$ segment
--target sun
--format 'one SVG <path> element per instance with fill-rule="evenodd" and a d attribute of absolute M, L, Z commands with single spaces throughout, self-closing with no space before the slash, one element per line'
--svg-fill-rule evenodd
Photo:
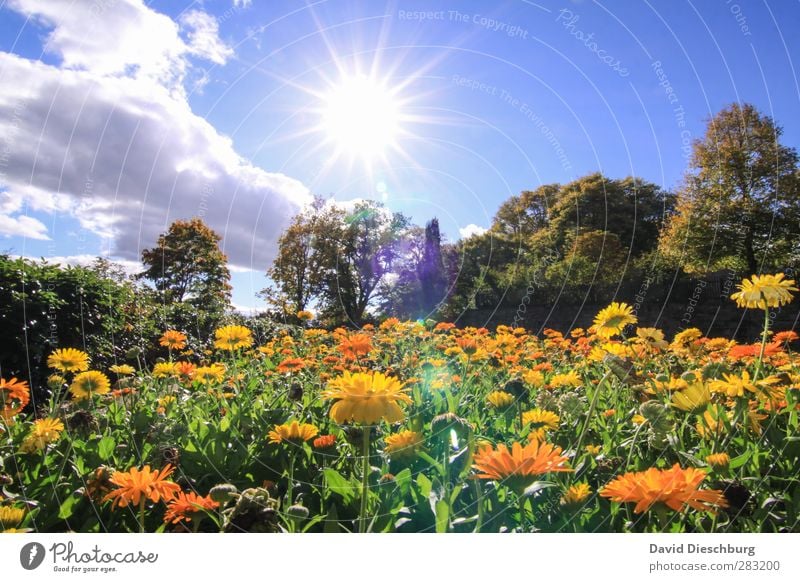
<path fill-rule="evenodd" d="M 389 148 L 396 146 L 396 140 L 400 130 L 400 108 L 393 91 L 383 83 L 364 76 L 358 76 L 344 79 L 325 96 L 322 111 L 322 127 L 328 138 L 338 149 L 354 158 L 370 159 L 383 156 Z"/>

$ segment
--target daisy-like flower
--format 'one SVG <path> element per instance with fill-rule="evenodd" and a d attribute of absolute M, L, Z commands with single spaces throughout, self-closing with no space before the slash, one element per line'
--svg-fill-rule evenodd
<path fill-rule="evenodd" d="M 306 361 L 302 358 L 289 358 L 282 361 L 277 367 L 277 371 L 280 373 L 288 373 L 301 370 L 305 367 Z"/>
<path fill-rule="evenodd" d="M 757 383 L 752 382 L 750 375 L 747 371 L 742 371 L 741 376 L 737 376 L 734 374 L 723 374 L 723 380 L 718 379 L 711 382 L 709 387 L 711 391 L 725 394 L 730 397 L 742 397 L 746 392 L 756 393 L 758 389 Z"/>
<path fill-rule="evenodd" d="M 301 310 L 296 313 L 296 317 L 301 321 L 308 321 L 312 319 L 313 319 L 314 315 L 312 312 L 305 310 Z"/>
<path fill-rule="evenodd" d="M 624 303 L 612 302 L 609 306 L 600 311 L 595 318 L 593 323 L 596 331 L 596 335 L 603 338 L 610 338 L 620 333 L 627 325 L 637 323 L 638 319 L 633 313 L 632 307 Z"/>
<path fill-rule="evenodd" d="M 269 441 L 273 443 L 292 442 L 297 443 L 310 440 L 318 434 L 318 428 L 311 424 L 301 423 L 295 420 L 290 423 L 286 423 L 281 425 L 276 425 L 273 430 L 269 432 Z"/>
<path fill-rule="evenodd" d="M 630 472 L 616 478 L 601 491 L 600 495 L 617 502 L 635 502 L 634 513 L 642 513 L 650 509 L 657 503 L 661 503 L 676 511 L 680 511 L 688 506 L 696 510 L 714 512 L 716 507 L 727 507 L 727 502 L 722 492 L 718 490 L 700 490 L 700 486 L 707 475 L 704 471 L 694 468 L 683 469 L 677 463 L 670 469 L 663 470 L 652 468 L 642 472 Z"/>
<path fill-rule="evenodd" d="M 639 327 L 636 332 L 637 337 L 640 342 L 648 347 L 659 349 L 664 349 L 668 346 L 663 331 L 656 328 L 643 328 Z"/>
<path fill-rule="evenodd" d="M 243 326 L 235 325 L 231 325 L 220 328 L 215 331 L 215 340 L 214 344 L 216 348 L 229 351 L 233 351 L 251 346 L 253 342 L 252 334 L 250 330 Z"/>
<path fill-rule="evenodd" d="M 560 418 L 557 414 L 547 410 L 536 408 L 523 413 L 521 418 L 522 424 L 531 426 L 531 432 L 529 435 L 529 439 L 543 440 L 547 432 L 551 430 L 557 430 L 559 426 Z"/>
<path fill-rule="evenodd" d="M 174 469 L 171 465 L 166 465 L 163 469 L 152 471 L 149 465 L 145 465 L 141 471 L 136 466 L 125 472 L 117 471 L 110 477 L 110 481 L 116 488 L 104 496 L 103 501 L 113 500 L 112 507 L 125 507 L 130 504 L 137 505 L 143 504 L 148 499 L 155 503 L 163 500 L 168 501 L 174 498 L 180 491 L 179 485 L 166 479 L 173 473 Z"/>
<path fill-rule="evenodd" d="M 48 367 L 64 372 L 80 372 L 88 370 L 89 366 L 89 357 L 85 352 L 71 348 L 59 349 L 49 355 L 47 361 Z"/>
<path fill-rule="evenodd" d="M 526 370 L 522 375 L 522 380 L 529 385 L 535 388 L 541 388 L 545 382 L 545 378 L 543 373 L 539 370 Z"/>
<path fill-rule="evenodd" d="M 126 376 L 131 375 L 135 373 L 135 369 L 131 366 L 127 364 L 122 364 L 120 365 L 114 365 L 109 368 L 109 372 L 110 371 L 118 376 Z"/>
<path fill-rule="evenodd" d="M 334 447 L 336 443 L 336 435 L 327 434 L 317 437 L 312 443 L 313 448 L 318 450 L 322 450 L 329 449 Z"/>
<path fill-rule="evenodd" d="M 359 356 L 368 355 L 373 348 L 371 338 L 367 333 L 356 333 L 342 340 L 339 345 L 339 349 L 347 359 L 354 359 Z"/>
<path fill-rule="evenodd" d="M 172 350 L 181 350 L 186 346 L 187 336 L 179 331 L 173 330 L 167 330 L 159 339 L 159 344 Z"/>
<path fill-rule="evenodd" d="M 671 400 L 673 406 L 681 410 L 689 412 L 698 412 L 704 408 L 712 398 L 708 387 L 703 380 L 698 380 L 694 382 L 673 393 Z"/>
<path fill-rule="evenodd" d="M 554 388 L 567 387 L 577 387 L 582 386 L 583 382 L 579 375 L 573 369 L 568 372 L 554 375 L 549 382 L 550 387 Z"/>
<path fill-rule="evenodd" d="M 78 374 L 73 380 L 69 389 L 75 399 L 79 400 L 89 398 L 97 394 L 104 394 L 110 392 L 110 381 L 102 372 L 96 371 L 88 371 Z"/>
<path fill-rule="evenodd" d="M 514 404 L 515 398 L 513 395 L 507 392 L 499 390 L 496 390 L 489 393 L 486 398 L 490 405 L 498 409 L 504 409 Z"/>
<path fill-rule="evenodd" d="M 30 390 L 27 382 L 12 378 L 8 381 L 0 377 L 0 418 L 7 421 L 20 412 L 28 403 L 30 399 Z"/>
<path fill-rule="evenodd" d="M 552 472 L 568 472 L 573 471 L 567 465 L 568 458 L 562 455 L 562 449 L 551 444 L 534 440 L 524 446 L 515 442 L 510 450 L 503 444 L 499 444 L 495 450 L 491 445 L 482 447 L 475 455 L 473 467 L 480 472 L 475 478 L 498 481 L 520 494 L 542 475 Z"/>
<path fill-rule="evenodd" d="M 25 515 L 25 511 L 22 509 L 9 506 L 0 506 L 0 524 L 4 531 L 11 530 L 17 527 L 23 519 Z"/>
<path fill-rule="evenodd" d="M 588 483 L 583 482 L 570 486 L 562 496 L 560 502 L 562 505 L 569 506 L 576 506 L 581 504 L 588 498 L 592 491 Z"/>
<path fill-rule="evenodd" d="M 193 363 L 185 361 L 179 361 L 174 363 L 174 372 L 176 376 L 182 380 L 186 381 L 190 381 L 194 378 L 195 372 L 197 368 Z"/>
<path fill-rule="evenodd" d="M 24 453 L 29 453 L 43 450 L 46 446 L 58 440 L 64 428 L 62 421 L 57 419 L 45 418 L 47 419 L 39 419 L 34 422 L 30 432 L 22 443 L 20 450 Z"/>
<path fill-rule="evenodd" d="M 170 377 L 176 375 L 175 363 L 170 362 L 159 362 L 154 365 L 152 372 L 152 376 L 156 378 L 165 378 Z"/>
<path fill-rule="evenodd" d="M 462 352 L 467 355 L 474 355 L 478 350 L 478 346 L 476 338 L 471 336 L 465 336 L 456 338 L 455 342 Z"/>
<path fill-rule="evenodd" d="M 193 492 L 185 493 L 180 491 L 176 496 L 167 503 L 167 509 L 164 516 L 164 522 L 175 524 L 183 522 L 190 522 L 194 519 L 201 519 L 207 512 L 215 510 L 219 507 L 219 503 L 213 500 L 208 496 L 200 496 Z"/>
<path fill-rule="evenodd" d="M 729 464 L 730 460 L 730 456 L 726 453 L 717 453 L 708 455 L 705 459 L 709 466 L 715 469 L 722 469 L 726 468 Z"/>
<path fill-rule="evenodd" d="M 225 372 L 225 368 L 222 364 L 216 363 L 210 366 L 203 366 L 195 368 L 194 376 L 194 380 L 204 385 L 216 384 L 220 383 L 224 380 Z"/>
<path fill-rule="evenodd" d="M 689 328 L 676 334 L 673 339 L 672 346 L 680 348 L 684 348 L 693 342 L 701 338 L 703 334 L 698 328 Z"/>
<path fill-rule="evenodd" d="M 374 424 L 384 419 L 391 423 L 402 421 L 405 415 L 399 403 L 411 404 L 412 402 L 401 382 L 395 378 L 378 372 L 356 373 L 345 371 L 342 376 L 334 379 L 328 384 L 328 388 L 322 394 L 325 398 L 336 400 L 331 409 L 330 416 L 336 423 L 354 422 L 364 424 Z"/>
<path fill-rule="evenodd" d="M 744 307 L 752 309 L 765 309 L 771 307 L 778 307 L 790 303 L 793 298 L 792 291 L 798 291 L 794 280 L 785 280 L 783 272 L 772 275 L 754 275 L 749 279 L 745 279 L 736 287 L 740 290 L 732 294 L 731 299 L 735 300 L 738 307 Z"/>
<path fill-rule="evenodd" d="M 424 441 L 423 436 L 417 432 L 409 430 L 404 430 L 388 436 L 384 440 L 386 445 L 384 451 L 392 460 L 409 460 L 414 458 L 419 450 L 423 449 Z"/>

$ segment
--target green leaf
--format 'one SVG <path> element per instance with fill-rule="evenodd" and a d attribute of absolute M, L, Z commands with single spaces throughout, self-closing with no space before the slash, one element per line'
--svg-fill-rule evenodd
<path fill-rule="evenodd" d="M 105 436 L 100 439 L 98 446 L 98 455 L 102 461 L 108 461 L 111 457 L 116 447 L 116 443 L 113 437 L 109 436 Z"/>
<path fill-rule="evenodd" d="M 752 451 L 746 451 L 746 452 L 730 460 L 729 465 L 729 469 L 736 469 L 742 466 L 750 459 Z"/>
<path fill-rule="evenodd" d="M 436 529 L 436 533 L 445 533 L 448 531 L 449 523 L 449 506 L 447 500 L 441 499 L 435 503 Z"/>
<path fill-rule="evenodd" d="M 75 505 L 80 501 L 81 497 L 69 494 L 61 504 L 59 509 L 58 518 L 61 519 L 68 519 L 74 513 Z"/>
<path fill-rule="evenodd" d="M 416 479 L 416 483 L 419 490 L 420 495 L 424 498 L 429 498 L 431 493 L 432 487 L 432 483 L 428 477 L 421 473 L 420 473 Z"/>
<path fill-rule="evenodd" d="M 334 469 L 330 468 L 327 468 L 323 470 L 327 489 L 341 496 L 346 503 L 349 503 L 355 496 L 358 489 L 358 486 L 344 477 Z"/>
<path fill-rule="evenodd" d="M 395 483 L 401 495 L 401 496 L 405 496 L 408 492 L 410 488 L 412 480 L 411 476 L 411 472 L 409 468 L 406 468 L 401 471 L 395 475 Z"/>

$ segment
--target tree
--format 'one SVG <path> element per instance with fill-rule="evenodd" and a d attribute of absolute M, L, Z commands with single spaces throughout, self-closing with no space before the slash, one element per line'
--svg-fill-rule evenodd
<path fill-rule="evenodd" d="M 422 315 L 426 316 L 433 312 L 443 300 L 446 289 L 446 283 L 441 245 L 441 237 L 437 218 L 434 218 L 426 224 L 425 230 L 423 255 L 417 269 L 421 292 L 421 305 Z"/>
<path fill-rule="evenodd" d="M 732 104 L 710 119 L 703 139 L 695 141 L 690 166 L 679 194 L 676 212 L 662 232 L 660 246 L 663 253 L 679 263 L 688 273 L 701 273 L 729 269 L 737 272 L 758 273 L 763 269 L 773 271 L 787 266 L 798 259 L 797 238 L 800 222 L 800 174 L 798 170 L 798 155 L 795 149 L 780 144 L 781 128 L 749 104 Z"/>
<path fill-rule="evenodd" d="M 229 305 L 231 296 L 230 275 L 225 254 L 219 248 L 220 236 L 212 230 L 198 217 L 188 221 L 178 220 L 170 225 L 168 232 L 159 236 L 155 247 L 142 251 L 142 262 L 147 269 L 138 276 L 153 282 L 165 308 L 165 324 L 188 329 L 194 328 L 199 336 L 207 333 L 222 316 Z"/>

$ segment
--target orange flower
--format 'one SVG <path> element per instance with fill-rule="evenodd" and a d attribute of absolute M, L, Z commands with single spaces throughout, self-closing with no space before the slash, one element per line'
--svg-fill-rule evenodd
<path fill-rule="evenodd" d="M 477 340 L 473 337 L 468 336 L 456 338 L 456 343 L 461 350 L 467 355 L 472 355 L 476 353 L 478 349 Z"/>
<path fill-rule="evenodd" d="M 163 334 L 159 340 L 161 346 L 169 348 L 170 350 L 174 349 L 178 350 L 183 349 L 186 345 L 187 336 L 179 331 L 173 330 L 168 330 Z"/>
<path fill-rule="evenodd" d="M 318 434 L 318 429 L 313 425 L 299 422 L 295 420 L 290 423 L 275 426 L 273 430 L 269 432 L 269 439 L 271 443 L 279 443 L 287 441 L 296 442 L 300 442 L 307 441 L 314 437 Z"/>
<path fill-rule="evenodd" d="M 722 492 L 718 490 L 700 490 L 699 487 L 706 476 L 706 472 L 691 467 L 683 470 L 677 462 L 671 469 L 664 470 L 652 468 L 642 472 L 630 472 L 616 478 L 600 492 L 600 495 L 618 502 L 636 502 L 634 513 L 641 513 L 649 509 L 656 503 L 662 503 L 677 512 L 688 506 L 700 511 L 714 511 L 714 507 L 727 507 L 727 502 Z"/>
<path fill-rule="evenodd" d="M 475 457 L 473 467 L 481 472 L 475 478 L 494 480 L 501 482 L 520 494 L 541 475 L 551 472 L 572 472 L 570 468 L 566 466 L 567 457 L 563 456 L 561 448 L 548 443 L 533 440 L 523 447 L 520 443 L 513 443 L 511 451 L 502 443 L 495 450 L 489 445 L 480 448 Z"/>
<path fill-rule="evenodd" d="M 301 358 L 290 358 L 282 361 L 277 367 L 277 371 L 281 373 L 285 373 L 290 372 L 297 371 L 305 367 L 305 360 Z"/>
<path fill-rule="evenodd" d="M 354 359 L 360 355 L 367 355 L 373 348 L 370 336 L 364 333 L 357 333 L 343 339 L 342 340 L 339 345 L 339 349 L 347 359 Z"/>
<path fill-rule="evenodd" d="M 192 363 L 184 361 L 177 361 L 174 366 L 174 371 L 178 377 L 182 380 L 191 381 L 194 377 L 196 369 L 196 366 Z"/>
<path fill-rule="evenodd" d="M 219 503 L 213 500 L 208 496 L 203 497 L 198 495 L 194 492 L 187 493 L 179 492 L 178 495 L 169 502 L 164 517 L 164 522 L 176 524 L 183 521 L 188 522 L 195 518 L 201 518 L 206 511 L 211 511 L 219 507 Z"/>
<path fill-rule="evenodd" d="M 174 469 L 171 465 L 167 465 L 161 470 L 151 471 L 150 465 L 145 465 L 141 471 L 135 467 L 126 472 L 117 472 L 113 474 L 109 481 L 118 487 L 103 497 L 104 501 L 113 500 L 112 507 L 125 507 L 130 503 L 138 505 L 148 499 L 155 503 L 163 499 L 168 501 L 175 497 L 181 488 L 174 482 L 165 480 L 172 474 Z"/>
<path fill-rule="evenodd" d="M 776 333 L 773 339 L 774 342 L 781 343 L 788 343 L 796 340 L 800 338 L 796 332 L 790 330 Z"/>
<path fill-rule="evenodd" d="M 733 347 L 729 350 L 728 355 L 730 358 L 737 359 L 748 357 L 754 357 L 758 356 L 760 352 L 761 344 L 748 345 L 738 345 Z M 765 344 L 764 356 L 769 356 L 782 352 L 782 342 L 776 341 Z"/>
<path fill-rule="evenodd" d="M 19 413 L 28 403 L 30 398 L 30 391 L 27 382 L 12 378 L 8 380 L 0 378 L 0 417 L 8 421 L 12 417 Z"/>
<path fill-rule="evenodd" d="M 318 449 L 327 449 L 331 448 L 335 446 L 336 440 L 336 435 L 323 435 L 316 438 L 312 443 L 313 448 Z"/>

